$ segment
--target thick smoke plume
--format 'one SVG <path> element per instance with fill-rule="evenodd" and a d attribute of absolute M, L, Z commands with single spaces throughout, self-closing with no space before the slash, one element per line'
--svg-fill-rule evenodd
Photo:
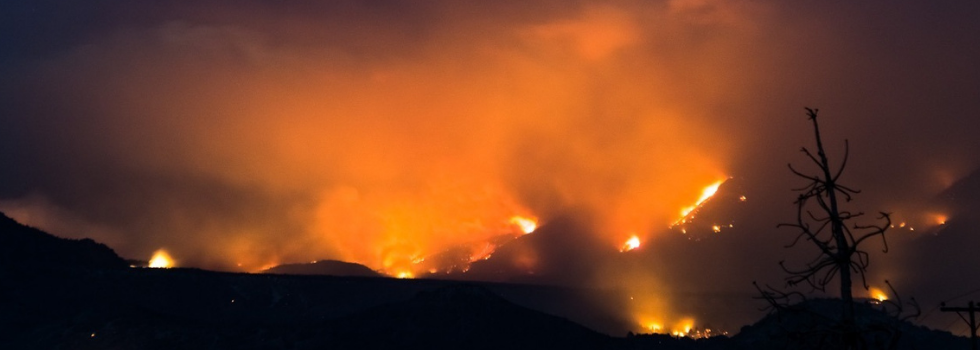
<path fill-rule="evenodd" d="M 977 167 L 976 111 L 980 110 L 980 29 L 977 6 L 969 3 L 876 2 L 864 3 L 692 0 L 654 1 L 429 2 L 352 0 L 323 2 L 204 1 L 187 4 L 108 1 L 79 4 L 38 1 L 2 4 L 0 36 L 0 209 L 25 222 L 71 237 L 89 236 L 107 243 L 124 256 L 145 259 L 161 247 L 169 250 L 179 265 L 252 272 L 273 264 L 328 258 L 357 262 L 392 274 L 410 271 L 416 260 L 459 245 L 521 232 L 509 219 L 514 216 L 535 217 L 543 223 L 569 213 L 587 213 L 590 233 L 607 249 L 617 250 L 632 234 L 642 238 L 647 258 L 620 275 L 611 272 L 622 265 L 597 266 L 593 275 L 606 277 L 603 285 L 682 289 L 703 287 L 702 279 L 717 281 L 712 290 L 772 277 L 783 243 L 773 226 L 792 217 L 792 178 L 785 169 L 786 162 L 803 162 L 797 148 L 811 143 L 802 106 L 820 107 L 831 151 L 841 154 L 844 137 L 851 140 L 850 182 L 866 191 L 855 205 L 926 222 L 923 204 Z M 679 238 L 669 228 L 707 185 L 732 177 L 742 180 L 750 211 L 723 240 L 666 254 L 656 246 Z"/>

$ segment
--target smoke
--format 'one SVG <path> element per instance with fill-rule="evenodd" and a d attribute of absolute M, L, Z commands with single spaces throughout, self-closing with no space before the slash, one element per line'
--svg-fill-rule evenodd
<path fill-rule="evenodd" d="M 761 279 L 775 276 L 783 242 L 772 227 L 793 217 L 789 189 L 799 185 L 785 169 L 785 163 L 805 164 L 797 148 L 813 144 L 802 106 L 820 107 L 825 140 L 834 158 L 843 153 L 843 139 L 850 139 L 851 158 L 846 181 L 866 191 L 854 204 L 867 211 L 888 210 L 911 218 L 924 210 L 920 204 L 978 166 L 975 113 L 980 107 L 980 80 L 977 8 L 971 4 L 793 2 L 687 0 L 683 1 L 469 2 L 342 1 L 277 4 L 250 1 L 231 3 L 152 4 L 111 1 L 73 5 L 39 2 L 4 5 L 0 75 L 0 209 L 26 222 L 70 237 L 97 236 L 126 257 L 145 258 L 162 246 L 184 265 L 249 272 L 271 264 L 329 258 L 352 261 L 392 273 L 411 269 L 413 261 L 448 248 L 520 231 L 508 220 L 515 215 L 538 217 L 543 223 L 569 212 L 588 212 L 588 228 L 607 249 L 618 249 L 632 234 L 640 236 L 661 271 L 638 285 L 698 287 L 700 278 L 739 283 L 759 265 L 774 266 Z M 656 245 L 680 244 L 667 228 L 699 196 L 704 186 L 732 176 L 743 179 L 752 209 L 725 240 L 659 255 Z M 618 270 L 616 263 L 596 271 Z M 624 281 L 643 273 L 629 272 Z"/>

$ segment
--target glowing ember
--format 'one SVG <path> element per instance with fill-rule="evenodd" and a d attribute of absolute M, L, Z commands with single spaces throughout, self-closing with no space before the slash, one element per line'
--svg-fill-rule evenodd
<path fill-rule="evenodd" d="M 716 233 L 722 232 L 721 231 L 721 226 L 717 225 L 713 225 L 712 228 L 712 230 Z"/>
<path fill-rule="evenodd" d="M 936 224 L 941 225 L 945 225 L 948 219 L 949 218 L 945 215 L 941 214 L 936 214 L 933 216 L 936 223 Z"/>
<path fill-rule="evenodd" d="M 155 252 L 153 256 L 149 261 L 149 268 L 170 268 L 174 266 L 174 262 L 170 255 L 162 249 L 160 249 Z"/>
<path fill-rule="evenodd" d="M 525 233 L 525 234 L 529 234 L 535 231 L 537 227 L 537 220 L 533 218 L 524 217 L 520 216 L 515 216 L 510 219 L 510 222 L 520 227 L 521 231 Z"/>
<path fill-rule="evenodd" d="M 745 202 L 747 200 L 746 196 L 743 195 L 739 197 L 739 200 L 743 202 Z"/>
<path fill-rule="evenodd" d="M 621 252 L 624 252 L 633 250 L 639 247 L 641 242 L 639 238 L 635 235 L 632 236 L 632 237 L 627 240 L 621 249 Z"/>

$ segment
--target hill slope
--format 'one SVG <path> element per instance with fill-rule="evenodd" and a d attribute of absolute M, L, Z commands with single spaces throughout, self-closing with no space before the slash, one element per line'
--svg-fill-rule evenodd
<path fill-rule="evenodd" d="M 123 268 L 129 266 L 113 250 L 103 244 L 98 243 L 90 239 L 74 240 L 56 237 L 38 229 L 23 225 L 8 217 L 0 212 L 0 269 L 10 270 L 15 269 L 56 268 L 88 268 L 92 269 Z"/>
<path fill-rule="evenodd" d="M 361 264 L 352 263 L 334 260 L 319 260 L 309 263 L 285 264 L 276 266 L 263 271 L 261 273 L 274 274 L 307 275 L 346 276 L 377 277 L 381 277 L 382 275 Z"/>

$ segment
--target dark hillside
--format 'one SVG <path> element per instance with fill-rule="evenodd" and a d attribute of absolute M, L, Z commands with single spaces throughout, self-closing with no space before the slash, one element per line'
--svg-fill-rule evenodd
<path fill-rule="evenodd" d="M 312 275 L 343 276 L 381 277 L 382 275 L 364 265 L 334 260 L 319 260 L 309 263 L 284 264 L 262 271 L 262 273 L 269 274 Z"/>
<path fill-rule="evenodd" d="M 840 299 L 813 299 L 789 307 L 785 310 L 769 315 L 753 325 L 745 327 L 732 339 L 739 349 L 756 349 L 761 350 L 774 349 L 836 349 L 835 340 L 842 333 L 838 324 L 841 303 Z M 967 338 L 955 336 L 948 332 L 929 329 L 896 318 L 883 311 L 880 305 L 861 303 L 855 303 L 856 322 L 861 330 L 861 338 L 868 349 L 965 349 L 969 347 Z"/>
<path fill-rule="evenodd" d="M 127 263 L 106 245 L 98 243 L 90 239 L 74 240 L 57 237 L 35 228 L 23 225 L 0 212 L 0 269 L 7 270 L 66 268 L 111 269 L 128 267 Z"/>
<path fill-rule="evenodd" d="M 606 349 L 613 346 L 613 339 L 562 318 L 545 314 L 516 305 L 477 285 L 452 285 L 422 292 L 409 300 L 381 306 L 333 322 L 325 329 L 329 335 L 312 341 L 324 347 L 359 349 L 389 349 L 399 347 L 431 349 Z"/>

